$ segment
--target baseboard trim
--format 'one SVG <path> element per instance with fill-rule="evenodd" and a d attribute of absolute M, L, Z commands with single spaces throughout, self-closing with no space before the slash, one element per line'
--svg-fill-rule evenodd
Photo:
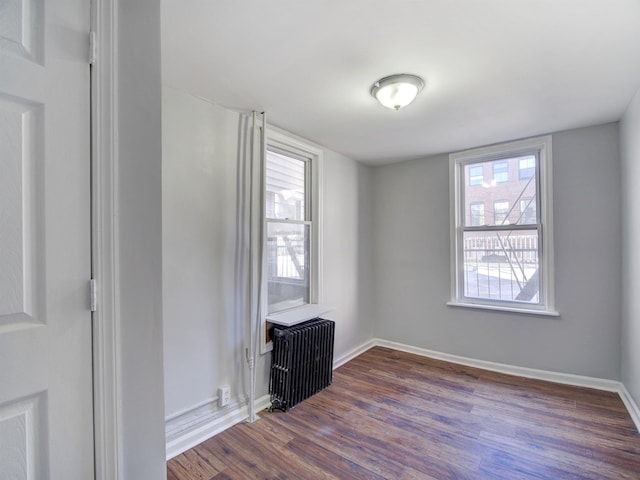
<path fill-rule="evenodd" d="M 640 434 L 640 409 L 622 382 L 611 380 L 528 368 L 480 360 L 449 354 L 377 338 L 370 342 L 373 346 L 379 346 L 463 365 L 528 378 L 575 386 L 590 388 L 617 393 L 620 397 L 631 417 L 633 422 Z"/>
<path fill-rule="evenodd" d="M 637 403 L 636 403 L 624 384 L 621 382 L 619 393 L 620 397 L 625 405 L 639 433 L 640 433 L 640 409 Z"/>
<path fill-rule="evenodd" d="M 217 409 L 214 399 L 209 403 L 199 404 L 195 407 L 166 418 L 166 457 L 167 461 L 240 422 L 248 420 L 249 412 L 247 401 L 241 402 L 223 411 Z M 375 345 L 372 340 L 365 343 L 334 360 L 333 368 L 335 369 L 351 360 Z M 260 411 L 271 406 L 270 395 L 265 395 L 255 400 L 255 411 Z"/>
<path fill-rule="evenodd" d="M 619 392 L 621 383 L 617 381 L 591 377 L 534 369 L 469 358 L 411 346 L 399 343 L 381 339 L 374 339 L 374 345 L 380 346 L 441 360 L 491 371 L 529 378 L 576 386 L 584 387 L 613 392 Z"/>
<path fill-rule="evenodd" d="M 640 409 L 622 382 L 611 380 L 522 367 L 481 360 L 435 351 L 378 338 L 373 338 L 334 360 L 333 368 L 336 369 L 370 349 L 378 346 L 463 365 L 516 376 L 618 393 L 640 434 Z M 194 423 L 192 414 L 187 413 L 166 423 L 172 423 L 171 433 L 167 433 L 166 456 L 168 460 L 199 444 L 236 424 L 249 419 L 248 405 L 246 401 L 229 410 L 213 412 L 198 416 Z M 270 395 L 265 395 L 255 400 L 256 412 L 271 406 Z"/>
<path fill-rule="evenodd" d="M 198 416 L 197 422 L 193 422 L 193 416 L 187 413 L 166 423 L 172 423 L 171 428 L 172 432 L 167 434 L 166 449 L 166 457 L 167 461 L 238 423 L 247 420 L 250 416 L 247 402 L 242 402 L 227 410 L 208 413 Z M 255 400 L 256 411 L 263 410 L 270 405 L 270 395 L 265 395 Z"/>
<path fill-rule="evenodd" d="M 360 355 L 374 346 L 376 345 L 373 339 L 372 339 L 355 348 L 335 360 L 334 358 L 333 367 L 334 370 L 341 366 Z"/>

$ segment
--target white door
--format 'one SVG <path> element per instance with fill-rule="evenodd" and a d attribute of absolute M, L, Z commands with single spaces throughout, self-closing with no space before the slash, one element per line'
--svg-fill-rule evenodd
<path fill-rule="evenodd" d="M 0 0 L 0 479 L 86 480 L 94 477 L 91 317 L 88 307 L 87 283 L 90 275 L 90 185 L 88 36 L 90 15 L 89 0 Z"/>

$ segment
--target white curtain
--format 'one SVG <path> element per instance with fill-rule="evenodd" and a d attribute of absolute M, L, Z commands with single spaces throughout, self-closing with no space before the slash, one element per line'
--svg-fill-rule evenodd
<path fill-rule="evenodd" d="M 236 318 L 245 328 L 246 347 L 244 353 L 248 370 L 248 379 L 244 380 L 248 388 L 249 404 L 249 422 L 256 421 L 255 403 L 256 391 L 256 363 L 260 354 L 259 343 L 261 326 L 263 245 L 263 169 L 265 145 L 264 133 L 266 124 L 265 114 L 253 113 L 240 115 L 237 173 L 237 242 L 235 255 L 236 271 Z"/>

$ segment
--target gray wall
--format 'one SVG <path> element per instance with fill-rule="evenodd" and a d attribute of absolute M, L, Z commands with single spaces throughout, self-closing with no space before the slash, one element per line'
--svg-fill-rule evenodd
<path fill-rule="evenodd" d="M 244 350 L 245 326 L 235 322 L 234 302 L 236 223 L 236 174 L 239 115 L 173 89 L 163 88 L 163 253 L 165 402 L 167 415 L 190 407 L 216 395 L 218 386 L 229 384 L 234 398 L 244 391 L 243 375 L 245 362 L 240 354 Z"/>
<path fill-rule="evenodd" d="M 235 251 L 238 114 L 172 88 L 163 88 L 163 181 L 164 349 L 166 414 L 170 417 L 215 395 L 218 387 L 226 382 L 232 386 L 232 399 L 238 400 L 246 392 L 247 382 L 244 357 L 245 327 L 234 320 L 233 306 L 239 293 L 234 290 L 234 257 Z M 337 308 L 327 317 L 336 320 L 336 357 L 340 357 L 373 337 L 373 325 L 368 314 L 371 303 L 371 276 L 370 169 L 350 159 L 325 149 L 324 154 L 323 211 L 323 302 Z M 267 356 L 259 361 L 256 397 L 268 394 Z"/>
<path fill-rule="evenodd" d="M 620 124 L 620 139 L 622 166 L 623 218 L 623 279 L 622 283 L 623 293 L 622 354 L 622 380 L 637 405 L 640 405 L 640 280 L 638 274 L 640 270 L 640 211 L 640 144 L 640 89 L 630 104 Z"/>
<path fill-rule="evenodd" d="M 155 480 L 166 477 L 164 436 L 162 307 L 161 155 L 160 0 L 145 0 L 133 2 L 118 1 L 119 62 L 117 70 L 118 102 L 118 194 L 119 274 L 119 323 L 121 419 L 122 475 L 125 480 Z"/>
<path fill-rule="evenodd" d="M 560 318 L 446 307 L 450 294 L 450 267 L 448 154 L 375 168 L 373 175 L 373 206 L 375 333 L 377 337 L 446 353 L 520 366 L 617 380 L 620 375 L 621 311 L 621 272 L 620 170 L 617 123 L 553 134 L 553 156 L 556 308 L 561 314 Z"/>
<path fill-rule="evenodd" d="M 335 358 L 339 358 L 373 338 L 372 303 L 372 250 L 371 169 L 348 158 L 325 149 L 324 155 L 323 208 L 323 246 L 322 250 L 324 303 L 336 308 L 325 317 L 336 321 Z"/>

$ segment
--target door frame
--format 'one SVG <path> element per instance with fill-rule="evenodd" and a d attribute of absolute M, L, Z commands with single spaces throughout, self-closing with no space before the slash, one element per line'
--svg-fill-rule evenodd
<path fill-rule="evenodd" d="M 120 367 L 119 315 L 118 228 L 116 217 L 118 210 L 118 146 L 117 142 L 118 120 L 118 85 L 117 81 L 118 49 L 118 0 L 91 0 L 91 31 L 95 33 L 94 53 L 97 60 L 91 66 L 91 211 L 92 273 L 97 285 L 96 311 L 92 313 L 93 331 L 93 368 L 95 480 L 118 480 L 122 478 L 121 398 L 119 377 Z"/>

